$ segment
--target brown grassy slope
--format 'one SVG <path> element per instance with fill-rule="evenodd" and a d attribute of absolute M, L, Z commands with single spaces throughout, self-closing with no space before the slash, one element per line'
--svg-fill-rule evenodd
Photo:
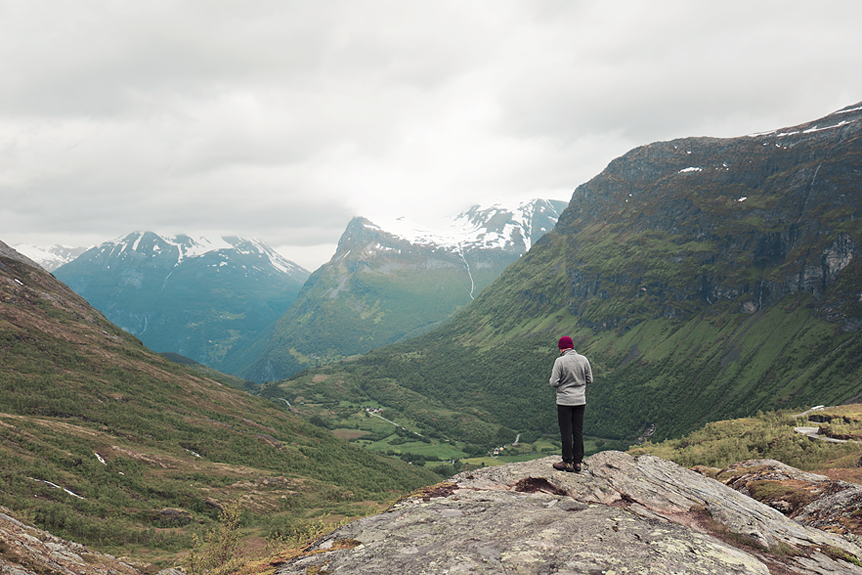
<path fill-rule="evenodd" d="M 8 249 L 0 252 L 0 505 L 56 535 L 104 550 L 168 562 L 191 546 L 191 534 L 211 526 L 226 503 L 240 497 L 243 504 L 243 528 L 246 535 L 290 535 L 328 514 L 333 518 L 366 514 L 416 487 L 438 480 L 432 473 L 365 452 L 267 401 L 215 382 L 148 350 L 137 339 L 113 325 L 75 293 L 47 273 L 9 255 Z"/>

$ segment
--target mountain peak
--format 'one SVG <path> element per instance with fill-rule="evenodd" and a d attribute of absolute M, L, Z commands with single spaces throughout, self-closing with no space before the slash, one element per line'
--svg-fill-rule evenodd
<path fill-rule="evenodd" d="M 500 275 L 507 266 L 525 254 L 533 243 L 553 227 L 566 203 L 552 200 L 533 200 L 512 208 L 496 205 L 486 208 L 475 206 L 430 228 L 406 217 L 355 217 L 346 227 L 333 257 L 310 277 L 296 301 L 274 327 L 274 335 L 267 334 L 263 353 L 254 357 L 249 354 L 249 367 L 240 373 L 257 381 L 270 381 L 291 375 L 305 368 L 328 363 L 426 332 L 446 321 Z M 352 338 L 341 338 L 343 332 L 351 332 Z"/>
<path fill-rule="evenodd" d="M 249 340 L 255 338 L 289 306 L 310 274 L 300 266 L 284 258 L 260 240 L 228 236 L 212 239 L 186 235 L 164 236 L 148 231 L 136 231 L 92 248 L 73 261 L 57 269 L 56 276 L 102 311 L 111 321 L 138 337 L 153 350 L 179 353 L 209 366 L 224 369 L 231 352 Z"/>

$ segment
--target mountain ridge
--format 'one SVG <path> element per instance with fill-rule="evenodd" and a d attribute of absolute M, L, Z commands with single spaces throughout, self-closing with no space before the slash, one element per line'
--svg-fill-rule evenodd
<path fill-rule="evenodd" d="M 312 274 L 289 309 L 256 344 L 232 365 L 244 377 L 260 382 L 277 380 L 307 368 L 361 354 L 380 346 L 414 337 L 444 323 L 488 285 L 512 262 L 516 260 L 555 223 L 562 201 L 535 200 L 521 204 L 513 210 L 497 205 L 487 208 L 475 206 L 459 214 L 445 230 L 430 230 L 404 218 L 377 223 L 363 217 L 355 217 L 347 226 L 330 261 Z"/>
<path fill-rule="evenodd" d="M 32 244 L 16 244 L 12 246 L 15 250 L 31 259 L 48 272 L 52 272 L 59 267 L 72 261 L 93 246 L 79 247 L 68 246 L 57 244 L 50 246 L 43 246 Z"/>
<path fill-rule="evenodd" d="M 509 206 L 499 203 L 486 207 L 476 204 L 454 216 L 448 226 L 433 230 L 404 217 L 390 218 L 378 218 L 371 215 L 358 217 L 364 219 L 379 230 L 404 239 L 411 244 L 428 245 L 450 250 L 481 249 L 497 248 L 520 253 L 528 251 L 532 244 L 552 228 L 566 203 L 558 200 L 536 199 Z"/>
<path fill-rule="evenodd" d="M 857 143 L 862 109 L 858 104 L 795 127 L 738 138 L 686 138 L 639 147 L 611 162 L 603 173 L 576 189 L 571 208 L 561 216 L 560 232 L 590 236 L 590 231 L 612 218 L 630 236 L 649 231 L 692 238 L 690 246 L 673 255 L 675 261 L 689 260 L 695 267 L 717 266 L 720 273 L 694 277 L 695 286 L 679 286 L 659 276 L 656 269 L 640 279 L 654 282 L 661 296 L 677 302 L 693 294 L 708 303 L 748 296 L 739 310 L 751 314 L 791 293 L 809 293 L 819 298 L 857 251 L 858 217 L 846 183 L 860 174 Z M 602 289 L 589 287 L 610 272 L 619 276 L 621 271 L 610 264 L 579 272 L 584 278 L 574 280 L 582 300 Z M 729 250 L 712 254 L 710 248 L 720 241 Z M 756 160 L 763 168 L 749 173 L 744 168 Z M 691 189 L 708 191 L 709 196 L 700 198 L 689 193 Z M 726 235 L 731 224 L 736 237 L 731 240 Z M 624 270 L 629 278 L 638 269 Z M 850 330 L 859 328 L 854 318 Z M 672 293 L 682 287 L 682 293 Z"/>

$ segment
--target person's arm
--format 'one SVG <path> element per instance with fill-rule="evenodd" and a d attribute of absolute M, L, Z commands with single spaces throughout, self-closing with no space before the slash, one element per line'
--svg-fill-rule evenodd
<path fill-rule="evenodd" d="M 552 387 L 558 387 L 560 383 L 561 372 L 560 365 L 560 361 L 555 361 L 553 367 L 551 376 L 549 382 Z"/>

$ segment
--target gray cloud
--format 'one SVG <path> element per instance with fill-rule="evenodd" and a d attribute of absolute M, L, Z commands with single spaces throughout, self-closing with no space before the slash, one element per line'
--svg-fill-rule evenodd
<path fill-rule="evenodd" d="M 258 236 L 311 269 L 326 260 L 351 216 L 390 212 L 420 218 L 457 212 L 471 204 L 521 200 L 539 196 L 569 199 L 572 190 L 635 145 L 690 135 L 736 136 L 806 121 L 862 99 L 862 80 L 855 72 L 862 36 L 857 32 L 862 6 L 851 0 L 818 3 L 730 1 L 711 5 L 681 1 L 479 1 L 475 2 L 217 1 L 118 3 L 96 0 L 67 4 L 43 0 L 0 2 L 0 228 L 5 242 L 92 243 L 144 228 L 166 233 Z"/>

